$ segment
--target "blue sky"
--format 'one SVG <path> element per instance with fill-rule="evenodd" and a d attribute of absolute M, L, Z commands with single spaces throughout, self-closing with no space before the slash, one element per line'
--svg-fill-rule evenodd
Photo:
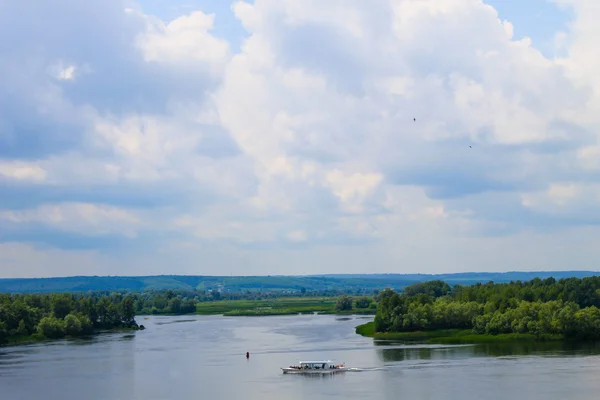
<path fill-rule="evenodd" d="M 595 49 L 600 30 L 595 22 L 597 4 L 590 0 L 531 1 L 491 0 L 409 0 L 377 1 L 257 0 L 253 2 L 132 0 L 78 2 L 69 0 L 57 5 L 10 3 L 0 16 L 0 203 L 0 277 L 86 275 L 197 274 L 286 274 L 390 272 L 435 272 L 597 269 L 600 215 L 599 154 L 600 60 Z"/>
<path fill-rule="evenodd" d="M 530 0 L 526 1 L 504 0 L 488 0 L 484 2 L 495 8 L 501 20 L 509 20 L 514 26 L 515 38 L 520 39 L 526 36 L 531 38 L 535 47 L 550 57 L 554 57 L 554 40 L 557 32 L 568 30 L 567 24 L 572 18 L 572 11 L 568 8 L 560 7 L 556 4 L 548 0 Z M 165 21 L 171 21 L 188 12 L 199 9 L 209 14 L 214 13 L 216 17 L 213 31 L 214 35 L 226 39 L 237 50 L 248 33 L 244 29 L 232 10 L 232 3 L 225 1 L 203 0 L 191 0 L 184 2 L 176 2 L 165 0 L 144 0 L 137 2 L 146 13 L 157 16 Z"/>

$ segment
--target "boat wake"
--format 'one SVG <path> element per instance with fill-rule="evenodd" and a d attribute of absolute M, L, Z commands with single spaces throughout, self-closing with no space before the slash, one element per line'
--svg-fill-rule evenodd
<path fill-rule="evenodd" d="M 367 372 L 376 371 L 385 370 L 388 368 L 382 367 L 362 368 L 355 367 L 351 367 L 346 370 L 348 372 Z"/>

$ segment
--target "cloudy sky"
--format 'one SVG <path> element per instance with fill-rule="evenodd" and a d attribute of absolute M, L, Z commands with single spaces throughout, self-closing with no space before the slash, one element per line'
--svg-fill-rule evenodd
<path fill-rule="evenodd" d="M 286 274 L 600 269 L 600 56 L 598 52 L 600 3 L 596 0 L 262 0 L 229 2 L 225 0 L 106 0 L 0 1 L 0 277 L 87 275 L 207 274 Z"/>

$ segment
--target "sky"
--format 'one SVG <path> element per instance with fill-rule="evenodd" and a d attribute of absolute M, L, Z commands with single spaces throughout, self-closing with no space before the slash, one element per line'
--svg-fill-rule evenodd
<path fill-rule="evenodd" d="M 441 273 L 475 271 L 598 270 L 600 263 L 600 56 L 598 52 L 600 4 L 597 0 L 274 0 L 235 1 L 211 0 L 106 0 L 43 2 L 27 0 L 0 4 L 0 278 L 84 275 L 151 275 L 156 274 L 239 275 L 347 273 Z"/>

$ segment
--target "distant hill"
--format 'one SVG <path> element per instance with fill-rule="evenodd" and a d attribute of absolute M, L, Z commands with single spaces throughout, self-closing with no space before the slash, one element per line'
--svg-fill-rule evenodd
<path fill-rule="evenodd" d="M 521 280 L 527 281 L 538 277 L 542 279 L 552 276 L 556 279 L 572 277 L 580 278 L 599 275 L 600 272 L 586 271 L 554 271 L 550 272 L 461 273 L 445 274 L 332 274 L 305 276 L 199 276 L 172 275 L 127 277 L 121 276 L 84 276 L 45 278 L 0 279 L 0 292 L 10 293 L 57 292 L 120 291 L 139 291 L 155 289 L 211 290 L 220 286 L 229 291 L 254 290 L 270 291 L 297 290 L 304 288 L 308 290 L 355 290 L 362 289 L 373 290 L 388 287 L 399 290 L 414 283 L 438 279 L 443 280 L 452 285 L 457 284 L 471 285 L 480 282 L 492 281 L 497 283 Z"/>

